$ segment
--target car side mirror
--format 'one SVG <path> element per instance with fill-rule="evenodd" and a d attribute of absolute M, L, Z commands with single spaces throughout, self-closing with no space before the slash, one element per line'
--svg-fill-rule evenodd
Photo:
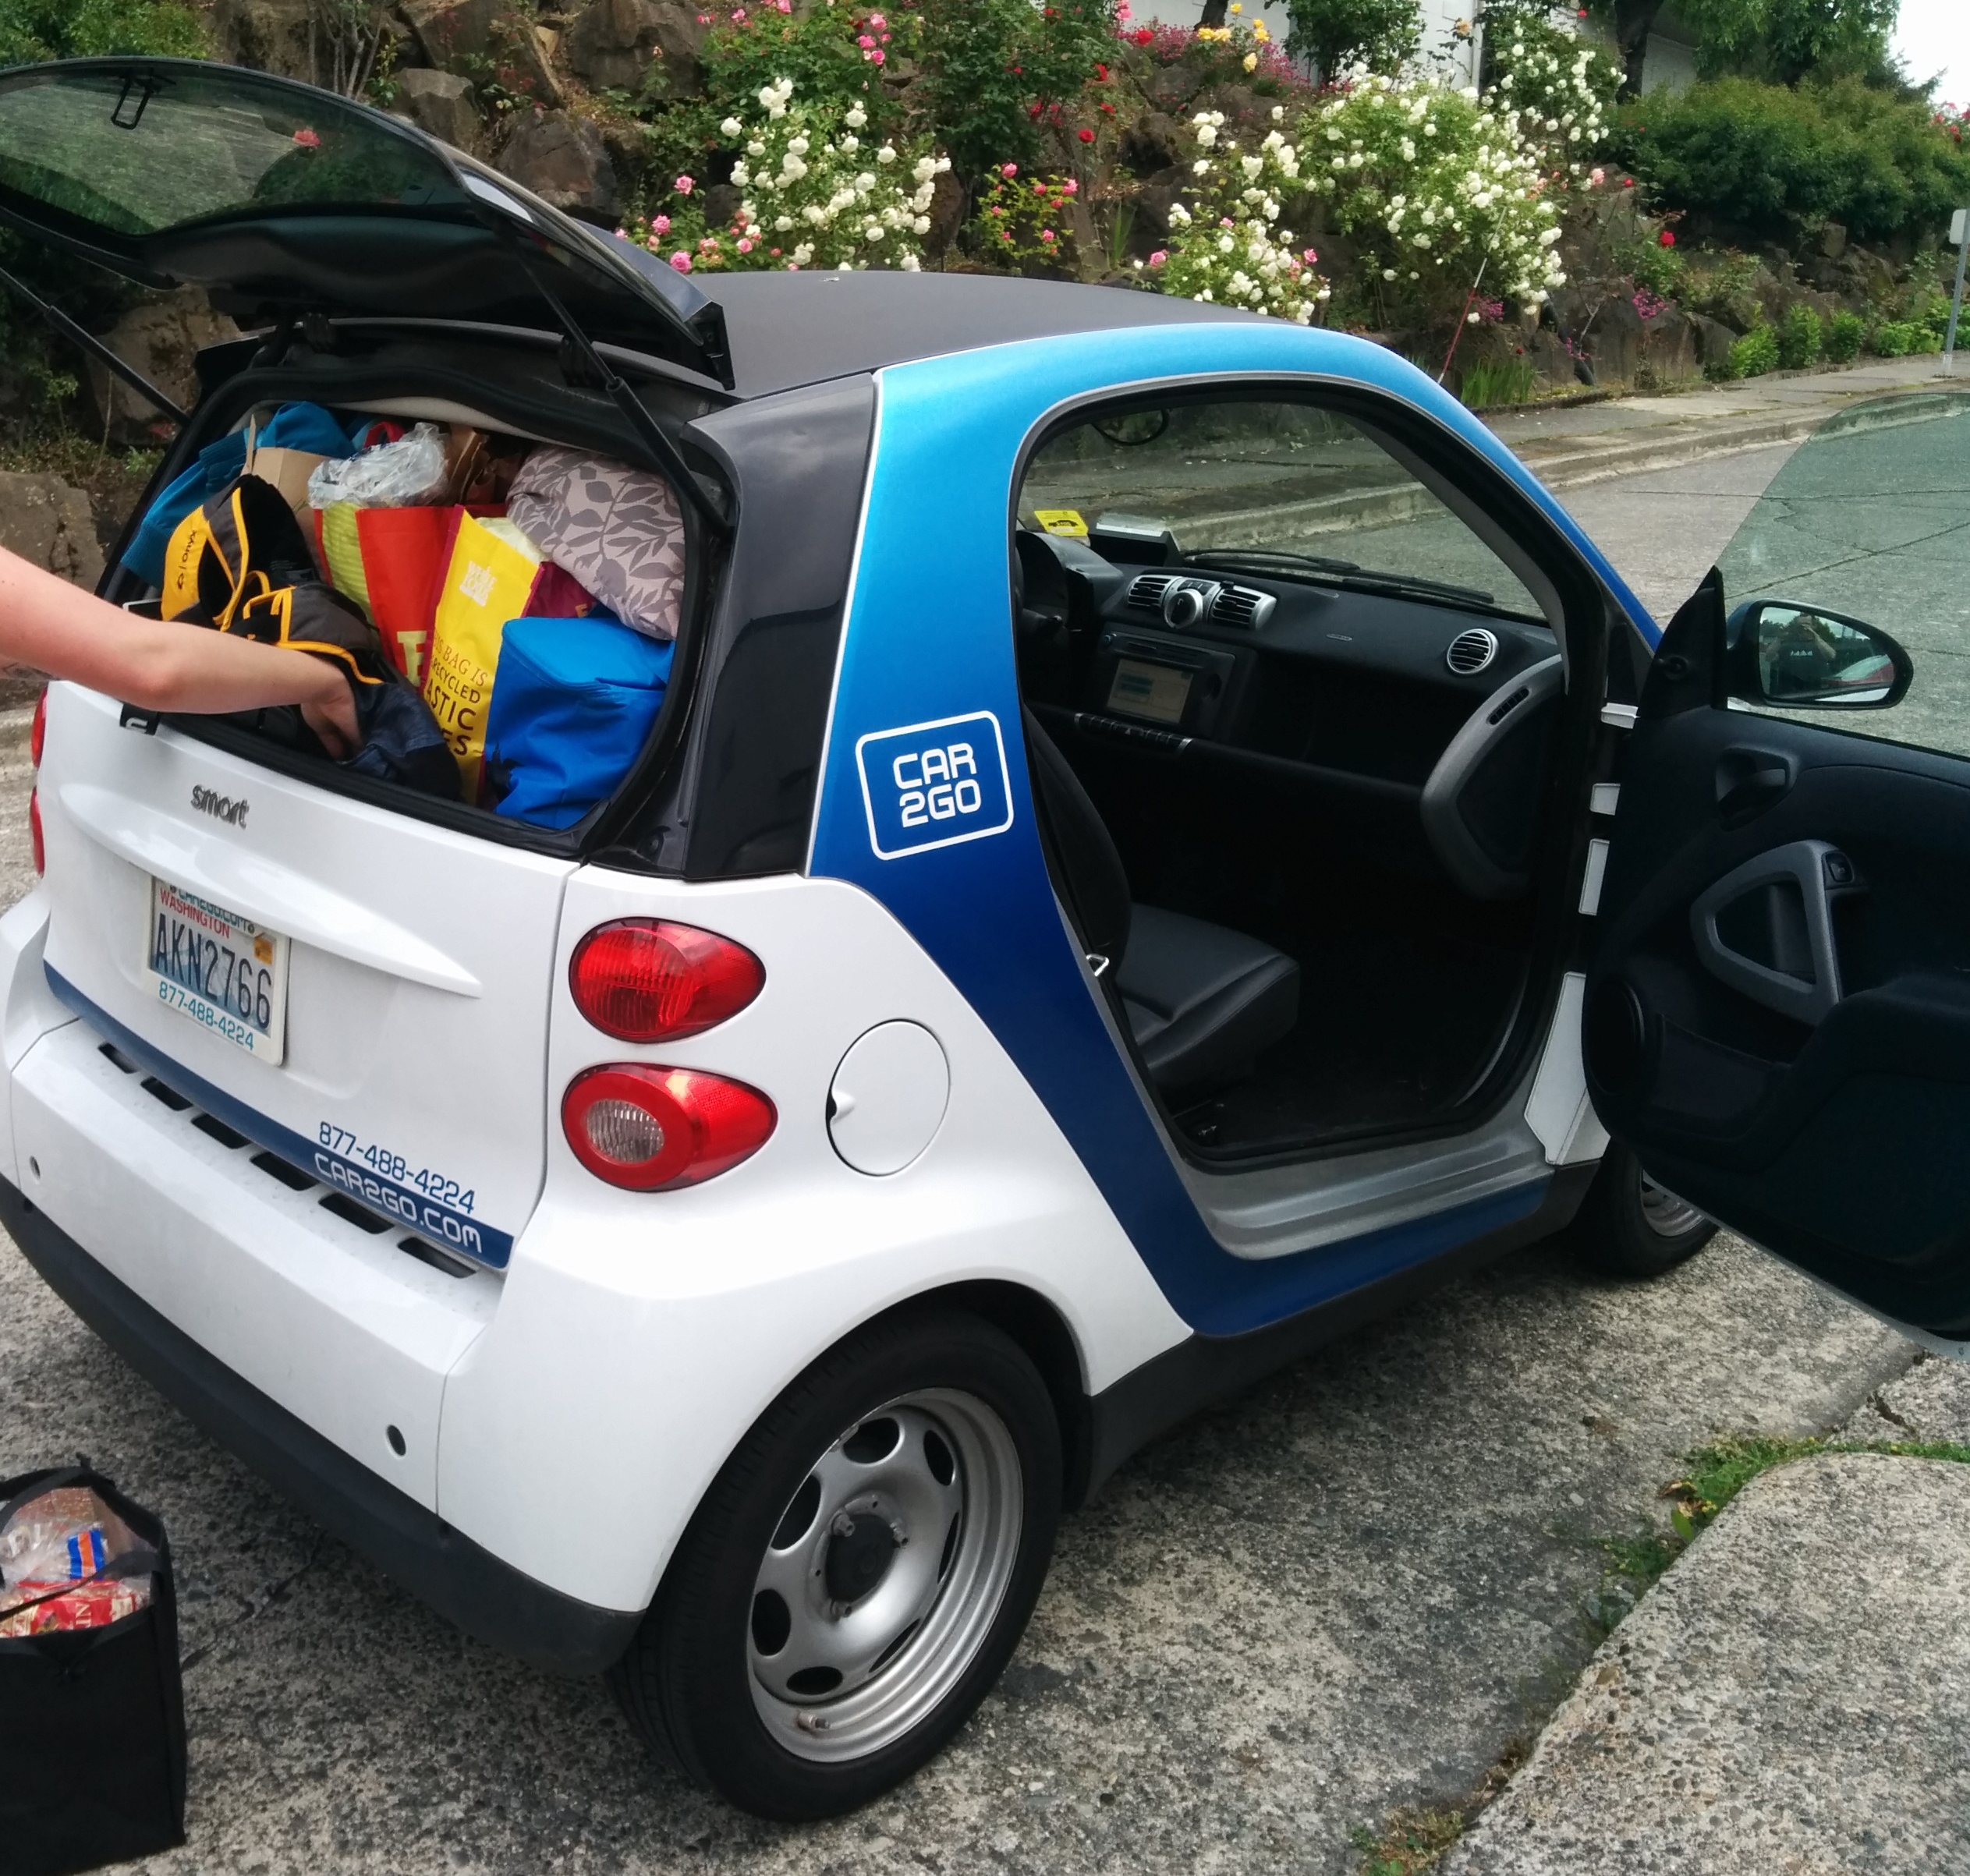
<path fill-rule="evenodd" d="M 1888 634 L 1860 621 L 1820 609 L 1771 600 L 1745 604 L 1731 614 L 1727 626 L 1726 690 L 1731 698 L 1749 703 L 1783 708 L 1889 708 L 1900 703 L 1912 683 L 1915 670 L 1908 653 Z"/>

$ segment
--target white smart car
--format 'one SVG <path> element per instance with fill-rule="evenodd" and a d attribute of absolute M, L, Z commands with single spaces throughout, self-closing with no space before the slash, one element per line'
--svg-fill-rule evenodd
<path fill-rule="evenodd" d="M 1602 557 L 1495 439 L 1411 366 L 1369 343 L 1143 293 L 926 274 L 681 278 L 390 119 L 307 88 L 224 67 L 96 59 L 0 76 L 0 219 L 140 281 L 200 285 L 253 335 L 200 357 L 201 395 L 158 477 L 286 403 L 579 447 L 670 476 L 682 502 L 689 569 L 675 664 L 655 731 L 608 798 L 561 830 L 372 779 L 232 720 L 151 720 L 58 684 L 35 731 L 41 887 L 0 922 L 0 1218 L 55 1290 L 194 1420 L 462 1628 L 541 1665 L 611 1675 L 652 1743 L 743 1806 L 792 1818 L 846 1809 L 908 1775 L 959 1727 L 1008 1660 L 1040 1589 L 1057 1523 L 1136 1447 L 1196 1407 L 1483 1259 L 1570 1225 L 1603 1264 L 1639 1275 L 1671 1267 L 1720 1219 L 1942 1343 L 1970 1335 L 1970 764 L 1850 731 L 1909 688 L 1911 657 L 1882 632 L 1808 602 L 1872 593 L 1939 674 L 1922 740 L 1948 747 L 1964 723 L 1945 671 L 1966 583 L 1920 589 L 1910 572 L 1941 487 L 1961 501 L 1965 401 L 1916 399 L 1803 451 L 1757 551 L 1706 583 L 1664 639 Z M 142 604 L 151 586 L 119 565 L 105 595 Z"/>

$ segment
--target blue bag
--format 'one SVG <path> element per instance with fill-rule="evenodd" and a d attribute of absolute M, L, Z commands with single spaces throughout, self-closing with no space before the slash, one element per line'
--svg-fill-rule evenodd
<path fill-rule="evenodd" d="M 571 827 L 613 792 L 646 743 L 661 707 L 674 657 L 674 643 L 656 641 L 604 614 L 579 618 L 523 618 L 504 625 L 485 738 L 485 774 L 497 813 L 558 830 Z"/>
<path fill-rule="evenodd" d="M 155 499 L 133 539 L 122 564 L 152 585 L 161 585 L 168 540 L 180 522 L 211 495 L 221 491 L 243 473 L 246 459 L 246 434 L 243 429 L 221 437 L 200 451 L 198 458 L 171 482 Z M 312 403 L 296 402 L 282 406 L 257 437 L 259 447 L 289 448 L 341 458 L 358 453 L 355 439 L 374 423 L 373 417 L 360 416 L 349 427 L 324 408 Z"/>

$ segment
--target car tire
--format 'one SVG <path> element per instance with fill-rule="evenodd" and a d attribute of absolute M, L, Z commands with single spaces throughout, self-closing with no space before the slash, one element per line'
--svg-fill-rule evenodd
<path fill-rule="evenodd" d="M 905 1779 L 942 1748 L 994 1684 L 1027 1624 L 1051 1559 L 1061 1494 L 1061 1438 L 1052 1400 L 1033 1363 L 1008 1336 L 984 1320 L 954 1309 L 923 1309 L 885 1319 L 852 1336 L 806 1371 L 747 1434 L 709 1489 L 672 1559 L 656 1600 L 611 1678 L 618 1700 L 663 1760 L 748 1811 L 778 1821 L 811 1821 L 849 1812 Z"/>
<path fill-rule="evenodd" d="M 1650 1178 L 1632 1150 L 1617 1142 L 1610 1144 L 1571 1231 L 1575 1251 L 1588 1266 L 1605 1275 L 1638 1280 L 1659 1278 L 1681 1265 L 1710 1243 L 1717 1228 L 1707 1217 Z"/>

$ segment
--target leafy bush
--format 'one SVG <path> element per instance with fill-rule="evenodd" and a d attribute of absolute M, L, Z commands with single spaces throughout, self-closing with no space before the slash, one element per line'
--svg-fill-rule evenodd
<path fill-rule="evenodd" d="M 1469 408 L 1474 410 L 1525 403 L 1532 400 L 1537 388 L 1537 372 L 1523 357 L 1496 361 L 1487 360 L 1472 364 L 1464 371 L 1459 388 L 1460 400 Z"/>
<path fill-rule="evenodd" d="M 182 0 L 0 0 L 0 66 L 64 58 L 126 52 L 198 58 L 207 50 L 198 13 Z"/>
<path fill-rule="evenodd" d="M 1860 316 L 1846 310 L 1835 311 L 1827 326 L 1824 349 L 1826 358 L 1835 363 L 1849 363 L 1858 356 L 1865 335 L 1865 322 Z"/>
<path fill-rule="evenodd" d="M 1017 165 L 1009 162 L 990 174 L 972 225 L 972 241 L 983 257 L 1019 270 L 1033 264 L 1051 269 L 1060 267 L 1074 251 L 1066 210 L 1080 189 L 1077 179 L 1023 175 Z"/>
<path fill-rule="evenodd" d="M 1730 381 L 1763 375 L 1777 368 L 1780 359 L 1777 337 L 1770 327 L 1760 324 L 1734 342 L 1723 364 L 1712 368 L 1710 374 L 1718 380 Z"/>
<path fill-rule="evenodd" d="M 1850 81 L 1788 87 L 1732 77 L 1696 85 L 1679 96 L 1660 90 L 1621 110 L 1614 137 L 1617 152 L 1661 200 L 1785 239 L 1823 220 L 1838 221 L 1859 239 L 1880 239 L 1946 223 L 1950 209 L 1970 198 L 1970 154 L 1936 123 L 1927 106 Z"/>
<path fill-rule="evenodd" d="M 1394 73 L 1415 50 L 1421 34 L 1414 0 L 1286 0 L 1291 26 L 1288 44 L 1291 52 L 1309 59 L 1328 82 L 1357 62 L 1376 72 Z"/>
<path fill-rule="evenodd" d="M 1225 120 L 1223 112 L 1198 113 L 1190 126 L 1199 153 L 1194 163 L 1195 208 L 1171 207 L 1172 246 L 1152 257 L 1148 267 L 1162 290 L 1198 300 L 1240 306 L 1306 324 L 1330 294 L 1327 284 L 1313 269 L 1317 257 L 1311 247 L 1295 253 L 1291 232 L 1278 227 L 1284 202 L 1306 190 L 1299 154 L 1276 126 L 1249 152 L 1221 135 Z M 1284 107 L 1274 106 L 1274 119 L 1284 119 Z"/>
<path fill-rule="evenodd" d="M 1802 301 L 1788 310 L 1777 334 L 1777 363 L 1786 370 L 1801 370 L 1815 363 L 1821 355 L 1823 340 L 1822 323 L 1817 312 Z"/>
<path fill-rule="evenodd" d="M 1486 55 L 1490 77 L 1485 101 L 1495 112 L 1517 111 L 1522 135 L 1545 152 L 1548 167 L 1559 168 L 1591 156 L 1603 142 L 1621 77 L 1621 69 L 1594 48 L 1545 20 L 1515 12 L 1508 18 L 1487 13 Z"/>
<path fill-rule="evenodd" d="M 1042 9 L 1026 0 L 921 0 L 919 103 L 961 179 L 969 183 L 1008 160 L 1029 165 L 1040 155 L 1043 129 L 1055 121 L 1072 141 L 1093 142 L 1099 130 L 1111 63 L 1118 56 L 1116 0 L 1054 0 Z"/>
<path fill-rule="evenodd" d="M 670 211 L 634 223 L 630 235 L 680 271 L 794 270 L 809 267 L 918 269 L 935 176 L 949 167 L 948 159 L 862 138 L 869 119 L 861 104 L 793 104 L 793 81 L 784 79 L 760 89 L 749 123 L 735 116 L 720 125 L 721 133 L 743 150 L 731 179 L 745 194 L 731 224 L 721 229 L 707 228 L 699 206 L 703 197 L 696 178 L 681 175 L 673 184 Z"/>
<path fill-rule="evenodd" d="M 1303 167 L 1316 176 L 1331 224 L 1356 242 L 1374 324 L 1444 327 L 1461 319 L 1472 288 L 1536 305 L 1566 278 L 1554 250 L 1561 232 L 1539 154 L 1521 135 L 1514 114 L 1490 110 L 1472 94 L 1426 79 L 1394 81 L 1375 76 L 1316 106 L 1299 126 Z"/>
<path fill-rule="evenodd" d="M 871 136 L 887 135 L 900 123 L 901 108 L 880 81 L 892 54 L 907 58 L 920 50 L 924 23 L 915 9 L 888 15 L 879 7 L 824 5 L 788 16 L 764 4 L 754 13 L 739 7 L 707 36 L 703 55 L 707 101 L 721 118 L 751 106 L 761 90 L 790 78 L 806 106 L 844 111 L 858 104 L 866 115 Z"/>
<path fill-rule="evenodd" d="M 1926 325 L 1915 321 L 1886 321 L 1876 329 L 1872 347 L 1878 356 L 1887 359 L 1941 351 L 1943 342 Z"/>

